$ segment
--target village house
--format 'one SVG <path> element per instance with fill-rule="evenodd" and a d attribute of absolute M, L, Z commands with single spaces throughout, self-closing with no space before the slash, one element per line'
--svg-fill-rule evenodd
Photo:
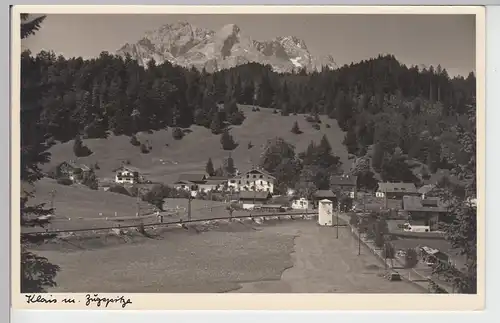
<path fill-rule="evenodd" d="M 357 192 L 357 176 L 349 175 L 343 175 L 339 176 L 330 176 L 330 187 L 332 191 L 337 192 L 341 192 L 348 195 L 352 198 L 356 198 Z"/>
<path fill-rule="evenodd" d="M 139 170 L 133 167 L 129 166 L 122 166 L 116 170 L 115 173 L 115 183 L 122 184 L 134 184 L 140 182 L 139 171 Z"/>
<path fill-rule="evenodd" d="M 184 190 L 188 192 L 193 196 L 196 196 L 199 189 L 202 184 L 206 183 L 207 175 L 205 174 L 181 174 L 176 182 L 173 183 L 173 187 L 180 190 Z"/>
<path fill-rule="evenodd" d="M 260 206 L 264 204 L 272 197 L 270 193 L 265 191 L 240 191 L 239 194 L 239 203 L 242 204 L 242 208 L 248 210 L 253 209 L 257 206 Z"/>
<path fill-rule="evenodd" d="M 402 199 L 405 195 L 412 196 L 416 196 L 420 195 L 413 183 L 394 182 L 394 183 L 387 182 L 383 183 L 379 183 L 378 188 L 375 195 L 379 198 L 398 199 Z"/>
<path fill-rule="evenodd" d="M 331 202 L 336 204 L 337 203 L 336 194 L 331 190 L 319 190 L 313 193 L 313 201 L 314 207 L 318 207 L 319 201 L 326 199 L 331 201 Z"/>
<path fill-rule="evenodd" d="M 307 210 L 309 207 L 309 201 L 305 198 L 298 198 L 300 199 L 293 200 L 291 206 L 292 209 L 297 210 Z"/>
<path fill-rule="evenodd" d="M 272 194 L 274 190 L 275 177 L 270 174 L 264 170 L 259 168 L 252 168 L 252 169 L 228 180 L 228 187 L 233 190 L 237 192 L 242 191 L 261 191 L 268 192 Z"/>
<path fill-rule="evenodd" d="M 418 225 L 429 226 L 430 230 L 434 231 L 438 230 L 439 223 L 444 221 L 444 218 L 447 214 L 447 206 L 438 198 L 429 198 L 423 199 L 419 196 L 403 196 L 403 211 L 413 225 Z"/>
<path fill-rule="evenodd" d="M 90 172 L 91 170 L 88 166 L 81 164 L 77 164 L 73 161 L 69 161 L 71 162 L 63 162 L 56 167 L 56 169 L 55 173 L 56 177 L 63 177 L 68 178 L 72 181 L 77 181 L 82 178 L 83 174 L 87 172 Z"/>
<path fill-rule="evenodd" d="M 207 177 L 205 181 L 198 184 L 198 191 L 203 192 L 207 192 L 216 191 L 218 192 L 225 191 L 227 184 L 228 179 L 225 177 L 218 177 L 215 176 L 211 177 Z"/>

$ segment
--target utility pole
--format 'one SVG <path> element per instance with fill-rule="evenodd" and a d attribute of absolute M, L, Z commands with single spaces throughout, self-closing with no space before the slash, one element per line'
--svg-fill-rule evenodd
<path fill-rule="evenodd" d="M 191 221 L 191 206 L 192 196 L 190 191 L 188 202 L 188 221 Z"/>
<path fill-rule="evenodd" d="M 339 236 L 339 215 L 341 207 L 341 191 L 339 190 L 337 194 L 337 200 L 338 208 L 336 216 L 336 237 L 338 240 Z"/>
<path fill-rule="evenodd" d="M 361 222 L 359 218 L 358 220 L 358 256 L 360 255 L 361 251 L 361 233 L 360 222 Z"/>
<path fill-rule="evenodd" d="M 140 190 L 139 187 L 137 191 L 136 204 L 136 217 L 139 217 L 140 215 Z"/>

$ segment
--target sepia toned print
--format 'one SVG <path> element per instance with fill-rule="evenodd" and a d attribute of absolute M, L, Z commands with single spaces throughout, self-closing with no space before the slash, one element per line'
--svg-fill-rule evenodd
<path fill-rule="evenodd" d="M 260 15 L 184 14 L 20 14 L 20 56 L 20 272 L 19 291 L 32 303 L 48 303 L 56 293 L 98 293 L 109 296 L 108 303 L 133 304 L 126 293 L 333 294 L 478 294 L 478 244 L 477 125 L 476 14 L 425 15 L 287 14 Z M 107 303 L 104 299 L 89 294 L 88 303 Z"/>

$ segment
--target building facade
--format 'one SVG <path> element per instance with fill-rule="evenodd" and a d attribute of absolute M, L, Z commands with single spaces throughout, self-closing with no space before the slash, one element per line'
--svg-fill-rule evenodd
<path fill-rule="evenodd" d="M 261 191 L 240 191 L 239 194 L 239 198 L 238 200 L 240 204 L 241 204 L 243 209 L 250 210 L 255 208 L 264 204 L 271 198 L 271 194 L 269 192 Z"/>
<path fill-rule="evenodd" d="M 330 187 L 333 192 L 343 192 L 341 193 L 346 194 L 351 198 L 356 198 L 357 194 L 357 181 L 358 177 L 350 175 L 343 175 L 339 176 L 330 176 Z"/>
<path fill-rule="evenodd" d="M 386 182 L 384 183 L 379 183 L 378 188 L 375 195 L 379 198 L 401 199 L 405 196 L 416 196 L 420 195 L 413 183 L 393 182 Z"/>
<path fill-rule="evenodd" d="M 115 183 L 124 184 L 134 184 L 139 182 L 139 171 L 136 169 L 129 167 L 122 166 L 116 171 L 115 176 Z"/>
<path fill-rule="evenodd" d="M 419 196 L 403 196 L 403 211 L 411 224 L 418 225 L 429 226 L 430 231 L 437 231 L 441 222 L 445 222 L 448 211 L 443 202 L 437 198 L 429 198 L 423 199 Z"/>
<path fill-rule="evenodd" d="M 227 181 L 228 188 L 233 190 L 237 192 L 246 191 L 268 192 L 272 194 L 274 191 L 275 177 L 263 170 L 258 168 L 254 168 L 250 170 L 232 178 Z"/>

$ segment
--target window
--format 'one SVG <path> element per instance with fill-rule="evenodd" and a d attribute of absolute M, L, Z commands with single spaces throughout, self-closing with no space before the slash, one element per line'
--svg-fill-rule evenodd
<path fill-rule="evenodd" d="M 263 185 L 264 185 L 264 183 L 261 179 L 260 184 Z"/>
<path fill-rule="evenodd" d="M 247 175 L 247 178 L 250 178 L 250 175 Z"/>
<path fill-rule="evenodd" d="M 239 179 L 238 184 L 241 184 L 241 180 L 240 181 Z"/>
<path fill-rule="evenodd" d="M 251 183 L 248 181 L 246 181 L 246 184 L 249 185 Z"/>
<path fill-rule="evenodd" d="M 256 177 L 256 175 L 253 175 L 254 180 Z"/>
<path fill-rule="evenodd" d="M 261 180 L 263 177 L 263 175 L 260 175 Z"/>
<path fill-rule="evenodd" d="M 235 180 L 230 180 L 230 183 L 235 183 Z"/>

